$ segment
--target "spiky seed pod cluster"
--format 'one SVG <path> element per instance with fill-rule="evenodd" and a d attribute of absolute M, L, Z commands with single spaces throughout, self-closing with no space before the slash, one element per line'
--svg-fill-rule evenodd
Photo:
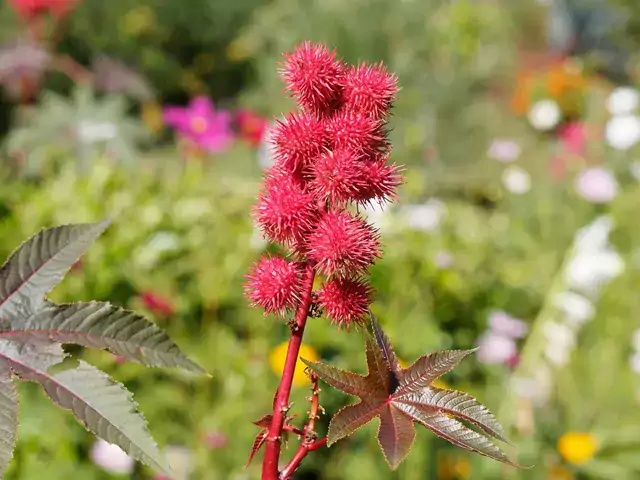
<path fill-rule="evenodd" d="M 270 256 L 261 258 L 247 275 L 246 294 L 253 305 L 264 308 L 266 313 L 284 314 L 295 309 L 300 297 L 300 273 L 303 262 L 313 262 L 317 274 L 323 276 L 323 286 L 313 294 L 327 316 L 341 327 L 363 322 L 372 298 L 372 290 L 365 277 L 369 268 L 381 254 L 379 236 L 376 230 L 350 207 L 393 200 L 398 186 L 402 183 L 401 167 L 389 162 L 390 145 L 388 139 L 387 118 L 398 91 L 396 76 L 387 72 L 382 63 L 348 66 L 324 45 L 305 42 L 286 54 L 280 72 L 289 93 L 297 102 L 299 109 L 279 120 L 272 132 L 275 165 L 266 172 L 263 187 L 252 215 L 266 239 L 289 248 L 289 259 Z"/>

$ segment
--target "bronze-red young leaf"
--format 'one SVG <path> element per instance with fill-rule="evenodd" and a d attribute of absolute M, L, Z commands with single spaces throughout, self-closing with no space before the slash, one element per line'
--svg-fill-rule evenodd
<path fill-rule="evenodd" d="M 365 330 L 367 371 L 366 376 L 344 371 L 324 364 L 301 360 L 321 379 L 335 388 L 360 399 L 358 403 L 342 408 L 330 421 L 327 446 L 351 434 L 377 417 L 380 421 L 378 433 L 378 440 L 386 460 L 392 469 L 396 469 L 409 452 L 415 438 L 414 423 L 422 424 L 439 436 L 455 445 L 513 466 L 518 466 L 505 455 L 486 435 L 507 442 L 502 428 L 492 413 L 474 398 L 463 392 L 433 387 L 432 382 L 455 367 L 459 361 L 475 350 L 443 351 L 423 356 L 407 369 L 401 368 L 390 341 L 372 314 L 371 317 L 372 334 Z M 461 423 L 456 418 L 477 426 L 483 433 L 475 431 Z"/>

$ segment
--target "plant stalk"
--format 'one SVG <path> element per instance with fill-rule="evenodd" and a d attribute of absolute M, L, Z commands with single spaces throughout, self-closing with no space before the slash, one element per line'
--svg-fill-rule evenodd
<path fill-rule="evenodd" d="M 318 376 L 312 372 L 311 376 L 312 382 L 312 396 L 310 397 L 311 407 L 308 413 L 309 420 L 307 424 L 304 428 L 304 437 L 298 449 L 293 457 L 280 474 L 280 480 L 286 480 L 290 478 L 312 447 L 319 448 L 326 443 L 326 438 L 316 442 L 315 423 L 320 414 L 318 413 L 322 409 L 319 404 L 319 394 L 320 390 L 318 386 Z"/>
<path fill-rule="evenodd" d="M 314 265 L 310 262 L 306 262 L 302 282 L 302 296 L 294 317 L 294 325 L 290 338 L 284 367 L 274 404 L 273 419 L 267 436 L 265 453 L 263 461 L 262 480 L 279 480 L 278 466 L 281 450 L 283 425 L 289 406 L 289 399 L 296 365 L 312 299 L 312 291 L 315 273 Z"/>

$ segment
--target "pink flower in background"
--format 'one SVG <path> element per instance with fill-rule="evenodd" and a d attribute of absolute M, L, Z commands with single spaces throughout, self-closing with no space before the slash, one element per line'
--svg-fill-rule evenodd
<path fill-rule="evenodd" d="M 479 338 L 477 344 L 479 348 L 477 355 L 478 360 L 483 363 L 492 365 L 503 364 L 508 364 L 512 361 L 513 357 L 517 356 L 517 347 L 514 340 L 491 331 L 487 331 Z"/>
<path fill-rule="evenodd" d="M 71 11 L 80 0 L 8 0 L 8 4 L 12 6 L 16 13 L 25 19 L 29 20 L 36 16 L 47 13 L 47 12 L 57 17 L 63 17 Z"/>
<path fill-rule="evenodd" d="M 109 473 L 121 475 L 130 474 L 133 470 L 135 463 L 134 459 L 129 456 L 118 446 L 99 439 L 93 445 L 90 452 L 90 457 L 94 464 Z"/>
<path fill-rule="evenodd" d="M 223 432 L 219 431 L 209 431 L 204 436 L 204 442 L 210 449 L 215 450 L 225 447 L 228 443 L 228 438 Z"/>
<path fill-rule="evenodd" d="M 175 308 L 170 300 L 153 291 L 145 291 L 140 294 L 139 298 L 141 299 L 147 309 L 151 310 L 154 314 L 162 316 L 172 316 L 175 312 Z"/>
<path fill-rule="evenodd" d="M 607 203 L 613 200 L 616 196 L 618 192 L 618 184 L 615 177 L 609 170 L 599 167 L 595 167 L 584 170 L 577 175 L 575 182 L 575 187 L 578 194 L 587 201 L 598 204 Z"/>
<path fill-rule="evenodd" d="M 583 155 L 586 149 L 587 137 L 587 132 L 585 127 L 582 123 L 576 122 L 569 123 L 561 127 L 559 133 L 559 138 L 564 149 L 569 153 L 575 155 Z"/>
<path fill-rule="evenodd" d="M 501 162 L 512 162 L 518 159 L 521 153 L 521 148 L 514 140 L 496 139 L 491 144 L 488 151 L 488 155 L 492 158 Z"/>
<path fill-rule="evenodd" d="M 489 321 L 490 329 L 493 333 L 513 339 L 519 339 L 524 337 L 528 333 L 529 327 L 526 323 L 519 319 L 514 318 L 502 311 L 494 311 L 489 316 Z"/>
<path fill-rule="evenodd" d="M 164 108 L 163 116 L 165 123 L 174 128 L 180 136 L 190 141 L 206 152 L 213 153 L 221 152 L 229 148 L 234 138 L 234 134 L 232 130 L 231 116 L 230 112 L 223 110 L 215 110 L 213 102 L 209 98 L 201 96 L 193 99 L 187 107 L 168 106 Z"/>
<path fill-rule="evenodd" d="M 253 147 L 257 148 L 261 143 L 266 128 L 268 123 L 266 118 L 249 110 L 241 109 L 236 112 L 236 123 L 239 135 L 243 139 L 249 143 Z"/>

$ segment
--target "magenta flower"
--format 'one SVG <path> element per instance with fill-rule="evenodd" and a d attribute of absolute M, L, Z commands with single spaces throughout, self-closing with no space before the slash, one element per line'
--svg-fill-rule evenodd
<path fill-rule="evenodd" d="M 574 155 L 583 155 L 586 149 L 587 139 L 587 132 L 585 126 L 577 121 L 566 125 L 560 129 L 559 136 L 562 144 L 567 152 Z"/>
<path fill-rule="evenodd" d="M 232 120 L 230 112 L 222 110 L 215 110 L 213 102 L 209 98 L 201 96 L 193 99 L 187 107 L 168 106 L 164 109 L 163 116 L 165 123 L 175 129 L 179 136 L 192 142 L 200 148 L 210 153 L 216 153 L 226 150 L 230 145 L 234 138 L 232 127 Z"/>

